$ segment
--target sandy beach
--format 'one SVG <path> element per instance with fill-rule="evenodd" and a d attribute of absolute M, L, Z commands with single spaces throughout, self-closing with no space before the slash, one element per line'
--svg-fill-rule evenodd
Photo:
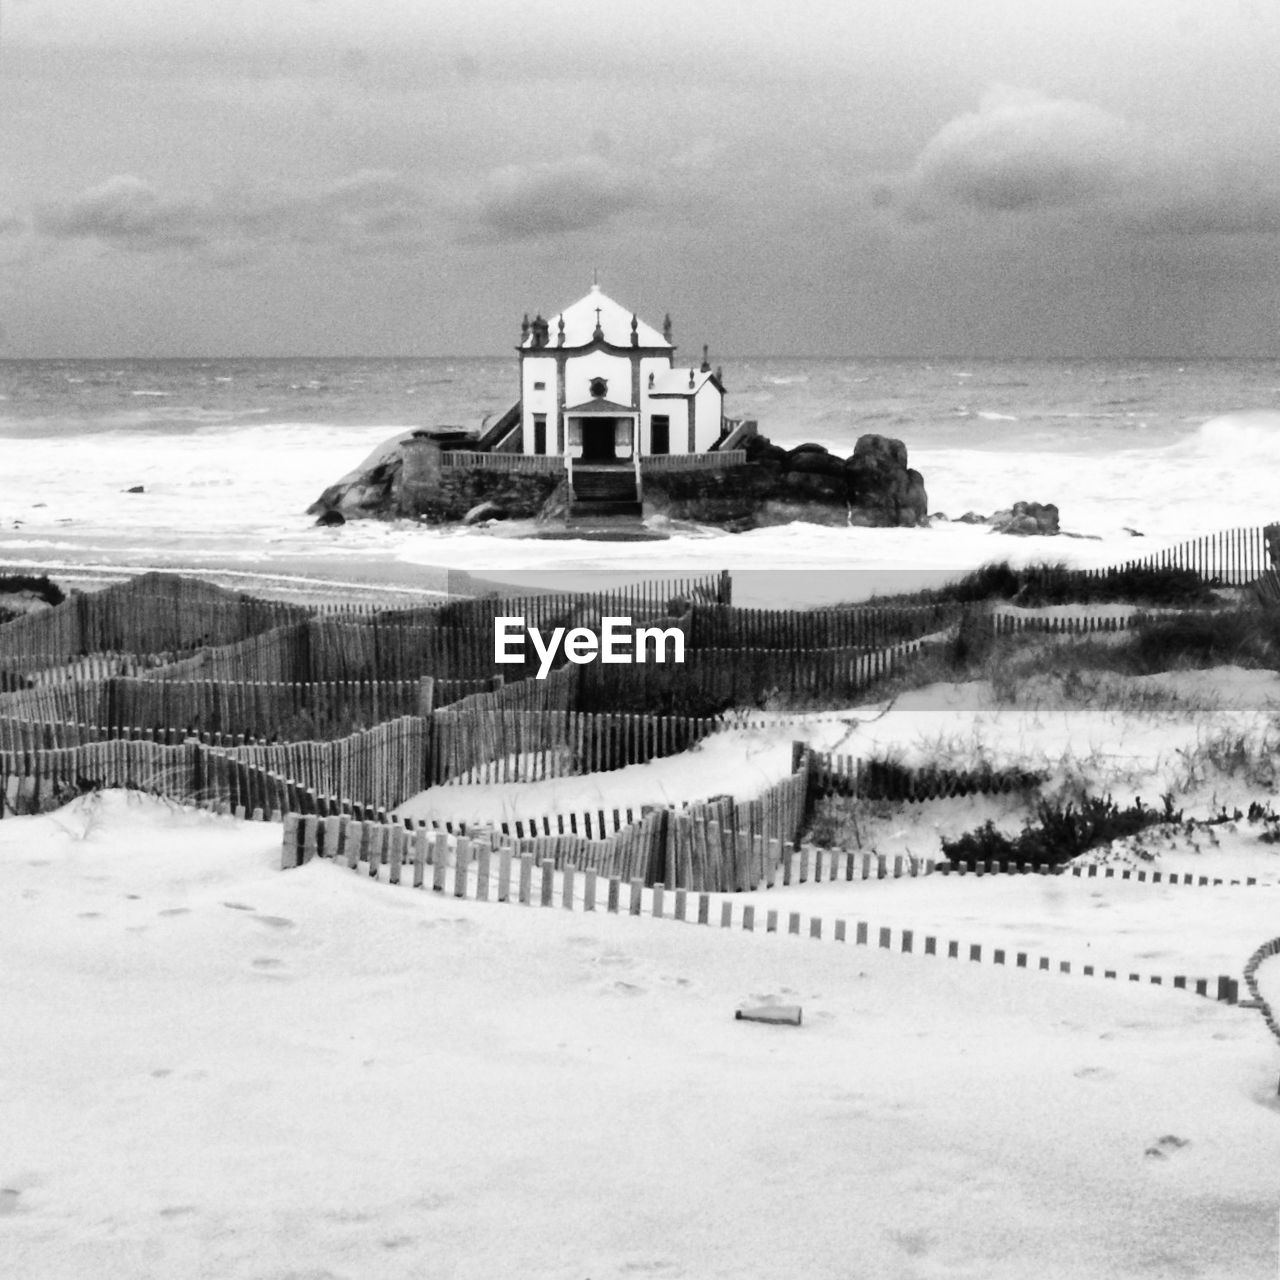
<path fill-rule="evenodd" d="M 1186 821 L 1083 857 L 1084 875 L 805 879 L 748 894 L 712 895 L 707 926 L 661 918 L 647 890 L 639 917 L 588 909 L 580 882 L 566 911 L 558 876 L 547 909 L 393 885 L 324 859 L 282 871 L 280 827 L 220 817 L 131 791 L 99 791 L 54 812 L 0 822 L 0 859 L 8 887 L 0 923 L 0 989 L 22 1035 L 4 1041 L 0 1213 L 16 1275 L 240 1276 L 745 1276 L 870 1274 L 907 1277 L 1260 1276 L 1273 1273 L 1280 1140 L 1276 1042 L 1257 1009 L 1201 998 L 1172 982 L 1236 974 L 1276 930 L 1280 861 L 1274 823 L 1219 816 L 1273 794 L 1277 673 L 1228 667 L 1131 681 L 1080 706 L 1043 690 L 1013 706 L 986 683 L 928 685 L 879 703 L 755 719 L 678 755 L 613 772 L 532 783 L 437 786 L 404 805 L 406 815 L 497 822 L 520 815 L 756 794 L 790 769 L 791 742 L 915 763 L 1018 762 L 1046 770 L 1046 792 L 1080 782 L 1120 798 L 1176 793 Z M 990 820 L 1011 833 L 1028 817 L 1025 797 L 976 797 L 864 806 L 849 854 L 938 860 L 941 841 Z M 801 1007 L 800 1027 L 737 1021 L 740 1008 Z M 1260 995 L 1280 1003 L 1280 960 L 1259 968 Z M 804 919 L 800 936 L 764 930 L 765 913 Z M 1234 768 L 1214 746 L 1239 741 Z"/>

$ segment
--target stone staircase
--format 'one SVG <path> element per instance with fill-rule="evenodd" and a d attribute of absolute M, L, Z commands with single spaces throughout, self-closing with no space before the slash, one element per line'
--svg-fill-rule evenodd
<path fill-rule="evenodd" d="M 635 473 L 631 465 L 607 465 L 575 464 L 572 475 L 572 489 L 568 514 L 569 521 L 594 521 L 606 517 L 628 517 L 639 523 L 642 515 L 642 506 L 637 489 Z"/>

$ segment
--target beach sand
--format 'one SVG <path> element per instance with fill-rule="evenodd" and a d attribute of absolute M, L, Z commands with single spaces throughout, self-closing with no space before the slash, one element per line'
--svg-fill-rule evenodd
<path fill-rule="evenodd" d="M 327 861 L 280 871 L 280 828 L 217 817 L 133 793 L 105 791 L 49 815 L 0 821 L 0 1000 L 14 1029 L 0 1041 L 0 1228 L 13 1275 L 168 1277 L 711 1277 L 1261 1277 L 1275 1274 L 1280 1049 L 1257 1010 L 1217 1003 L 1171 987 L 1173 975 L 1239 974 L 1252 950 L 1276 934 L 1280 855 L 1256 822 L 1153 834 L 1142 845 L 1097 853 L 1111 865 L 1259 881 L 1215 887 L 1067 876 L 813 881 L 732 897 L 732 929 L 675 922 L 595 911 L 485 903 L 379 882 Z M 1216 732 L 1253 735 L 1264 760 L 1276 675 L 1227 669 L 1166 679 L 1172 698 L 1099 709 L 999 705 L 988 686 L 932 686 L 883 705 L 722 733 L 681 756 L 605 775 L 510 787 L 438 787 L 419 802 L 477 816 L 756 790 L 786 767 L 793 738 L 854 753 L 875 747 L 913 760 L 965 754 L 1089 770 L 1095 784 L 1155 796 Z M 872 807 L 859 839 L 875 853 L 937 857 L 940 839 L 988 818 L 1016 830 L 1026 803 L 1006 797 Z M 1185 789 L 1189 813 L 1272 794 L 1248 778 L 1215 775 L 1206 765 Z M 745 904 L 824 920 L 822 940 L 741 929 Z M 964 943 L 959 960 L 901 951 L 902 928 Z M 799 1028 L 735 1021 L 736 1009 L 799 1004 Z M 1054 957 L 1053 972 L 1012 966 L 1015 949 Z M 1280 1006 L 1280 960 L 1259 970 L 1263 993 Z M 1085 963 L 1117 966 L 1120 981 L 1081 976 Z M 852 942 L 856 920 L 870 922 L 869 947 Z M 835 919 L 849 921 L 849 943 L 833 941 Z M 874 945 L 880 926 L 894 931 L 890 950 Z"/>

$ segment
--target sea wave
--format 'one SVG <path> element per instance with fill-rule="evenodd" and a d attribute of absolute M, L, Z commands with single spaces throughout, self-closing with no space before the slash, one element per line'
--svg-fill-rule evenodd
<path fill-rule="evenodd" d="M 1257 464 L 1273 464 L 1280 460 L 1280 410 L 1259 409 L 1228 412 L 1205 421 L 1189 439 L 1173 447 L 1174 451 L 1216 460 L 1226 458 L 1241 468 Z"/>

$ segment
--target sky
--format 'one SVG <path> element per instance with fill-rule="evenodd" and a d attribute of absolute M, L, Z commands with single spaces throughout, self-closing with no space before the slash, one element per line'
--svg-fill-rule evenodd
<path fill-rule="evenodd" d="M 592 282 L 654 324 L 671 314 L 679 344 L 727 358 L 747 355 L 1280 356 L 1280 2 L 1272 0 L 669 0 L 439 3 L 435 0 L 121 0 L 0 0 L 0 356 L 497 355 L 513 350 L 523 314 L 553 314 L 586 293 Z"/>

